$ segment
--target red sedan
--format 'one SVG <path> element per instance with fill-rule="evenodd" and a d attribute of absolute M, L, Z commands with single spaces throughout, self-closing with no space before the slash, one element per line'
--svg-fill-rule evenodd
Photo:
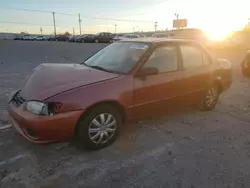
<path fill-rule="evenodd" d="M 8 109 L 10 119 L 14 126 L 24 137 L 33 142 L 40 143 L 64 140 L 73 136 L 77 136 L 84 146 L 93 149 L 99 149 L 111 144 L 116 138 L 122 125 L 127 121 L 142 119 L 154 115 L 164 114 L 165 112 L 181 105 L 192 104 L 198 104 L 202 110 L 210 110 L 215 107 L 221 93 L 232 84 L 231 63 L 224 59 L 214 60 L 204 47 L 194 42 L 187 40 L 161 39 L 151 39 L 141 38 L 128 41 L 114 43 L 103 49 L 81 64 L 40 64 L 27 79 L 24 87 L 10 98 Z"/>

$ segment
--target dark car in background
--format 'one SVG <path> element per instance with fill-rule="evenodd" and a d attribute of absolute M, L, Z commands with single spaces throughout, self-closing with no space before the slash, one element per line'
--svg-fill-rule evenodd
<path fill-rule="evenodd" d="M 76 42 L 83 43 L 85 43 L 94 42 L 95 37 L 94 39 L 95 35 L 91 34 L 84 34 L 86 35 L 82 35 L 77 38 Z"/>
<path fill-rule="evenodd" d="M 103 32 L 99 33 L 95 35 L 94 36 L 91 40 L 91 42 L 100 43 L 112 43 L 113 41 L 114 35 L 112 33 L 106 32 Z"/>
<path fill-rule="evenodd" d="M 77 40 L 80 36 L 81 35 L 71 35 L 69 38 L 69 42 L 76 42 Z"/>
<path fill-rule="evenodd" d="M 15 35 L 14 40 L 23 40 L 23 36 L 21 35 Z"/>
<path fill-rule="evenodd" d="M 56 37 L 56 41 L 69 41 L 69 36 L 67 35 L 57 35 Z"/>
<path fill-rule="evenodd" d="M 213 109 L 216 105 L 222 92 L 230 87 L 232 80 L 232 72 L 231 63 L 224 59 L 214 59 L 202 45 L 190 40 L 163 39 L 151 38 L 143 39 L 138 38 L 131 40 L 113 43 L 100 51 L 81 64 L 42 64 L 34 70 L 32 74 L 27 78 L 23 88 L 10 97 L 8 108 L 10 120 L 17 131 L 30 141 L 37 143 L 60 141 L 76 136 L 81 144 L 91 149 L 100 149 L 113 143 L 118 135 L 122 125 L 126 122 L 143 119 L 153 116 L 163 115 L 167 112 L 171 111 L 180 105 L 195 104 L 205 111 Z"/>
<path fill-rule="evenodd" d="M 47 40 L 50 41 L 56 41 L 56 37 L 53 35 L 51 35 L 47 37 Z"/>

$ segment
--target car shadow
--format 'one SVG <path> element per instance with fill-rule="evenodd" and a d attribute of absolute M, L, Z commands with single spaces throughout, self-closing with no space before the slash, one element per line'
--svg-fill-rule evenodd
<path fill-rule="evenodd" d="M 143 129 L 149 129 L 158 124 L 167 124 L 171 119 L 175 119 L 176 117 L 197 112 L 198 110 L 193 107 L 185 107 L 169 111 L 165 113 L 165 111 L 158 116 L 147 117 L 146 119 L 139 121 L 130 122 L 121 127 L 120 133 L 118 138 L 113 145 L 107 148 L 113 149 L 111 148 L 116 147 L 120 147 L 124 151 L 129 151 L 134 150 L 134 147 L 137 137 L 141 135 L 142 129 L 144 133 L 146 131 Z M 93 152 L 98 152 L 96 151 L 92 151 L 84 148 L 82 144 L 78 141 L 76 137 L 73 138 L 64 142 L 56 142 L 44 144 L 35 144 L 25 139 L 14 130 L 14 135 L 12 132 L 13 137 L 13 143 L 18 143 L 20 149 L 30 151 L 36 156 L 43 161 L 43 158 L 49 159 L 50 158 L 55 158 L 56 156 L 60 157 L 69 155 L 80 155 L 88 153 L 89 154 Z M 171 134 L 171 131 L 168 133 Z"/>

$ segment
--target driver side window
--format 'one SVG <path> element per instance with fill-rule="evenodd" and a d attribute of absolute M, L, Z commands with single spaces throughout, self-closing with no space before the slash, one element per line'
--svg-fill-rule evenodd
<path fill-rule="evenodd" d="M 157 68 L 159 72 L 160 73 L 169 72 L 178 70 L 178 61 L 177 50 L 175 46 L 163 46 L 155 49 L 155 50 L 151 55 L 147 61 L 143 66 L 142 68 L 146 68 L 150 67 Z"/>

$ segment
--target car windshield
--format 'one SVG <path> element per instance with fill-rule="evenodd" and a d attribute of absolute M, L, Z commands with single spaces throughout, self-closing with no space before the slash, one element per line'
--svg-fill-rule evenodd
<path fill-rule="evenodd" d="M 127 42 L 117 42 L 119 43 L 114 43 L 103 49 L 91 57 L 83 63 L 87 66 L 100 69 L 109 72 L 124 74 L 128 73 L 136 64 L 149 47 L 148 44 L 143 43 Z"/>

